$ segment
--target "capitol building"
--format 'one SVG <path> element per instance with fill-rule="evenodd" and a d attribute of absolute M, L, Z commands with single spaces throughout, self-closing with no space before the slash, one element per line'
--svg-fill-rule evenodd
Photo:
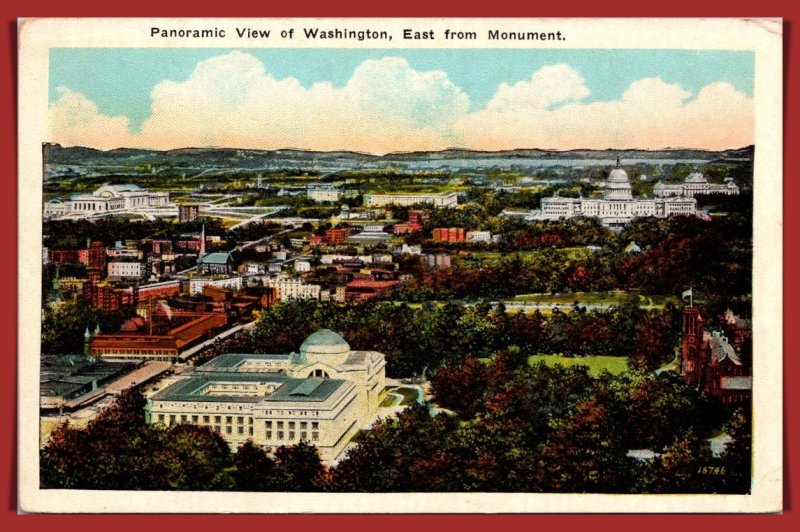
<path fill-rule="evenodd" d="M 375 351 L 354 351 L 340 334 L 324 328 L 308 336 L 297 352 L 285 354 L 224 354 L 195 369 L 189 376 L 172 384 L 149 399 L 147 407 L 147 418 L 150 423 L 165 425 L 188 424 L 208 427 L 220 434 L 234 450 L 249 439 L 261 447 L 273 449 L 306 441 L 318 449 L 322 460 L 338 459 L 357 431 L 372 420 L 382 400 L 385 386 L 385 356 Z"/>
<path fill-rule="evenodd" d="M 697 211 L 697 201 L 691 197 L 677 196 L 650 198 L 634 197 L 628 176 L 617 159 L 616 167 L 612 169 L 606 184 L 606 191 L 603 198 L 586 198 L 550 197 L 542 199 L 540 212 L 534 214 L 533 219 L 552 220 L 563 219 L 581 216 L 599 218 L 604 225 L 618 225 L 625 224 L 637 217 L 650 217 L 665 218 L 676 215 L 695 215 Z"/>

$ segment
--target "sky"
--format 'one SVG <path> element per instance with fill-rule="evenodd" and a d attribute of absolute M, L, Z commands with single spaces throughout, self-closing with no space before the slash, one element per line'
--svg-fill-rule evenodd
<path fill-rule="evenodd" d="M 457 147 L 487 150 L 524 148 L 575 149 L 692 147 L 710 149 L 734 148 L 753 143 L 753 88 L 754 58 L 752 52 L 671 50 L 416 49 L 165 49 L 51 48 L 49 78 L 48 141 L 99 148 L 136 147 L 159 149 L 217 146 L 264 149 L 295 148 L 322 150 L 343 149 L 375 153 Z"/>

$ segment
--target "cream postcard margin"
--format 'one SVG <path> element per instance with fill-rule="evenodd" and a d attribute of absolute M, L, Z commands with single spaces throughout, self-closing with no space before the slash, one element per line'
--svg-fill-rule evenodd
<path fill-rule="evenodd" d="M 703 512 L 781 512 L 783 491 L 782 406 L 782 23 L 780 19 L 206 19 L 181 19 L 28 19 L 19 21 L 19 188 L 18 416 L 19 506 L 21 512 L 95 513 L 111 512 L 200 513 L 428 513 Z M 755 53 L 754 269 L 753 274 L 754 384 L 753 428 L 754 440 L 753 492 L 749 495 L 632 495 L 485 493 L 443 494 L 415 493 L 399 494 L 288 494 L 185 492 L 125 492 L 40 489 L 38 456 L 39 376 L 42 219 L 42 142 L 46 140 L 49 49 L 57 47 L 150 48 L 178 47 L 229 48 L 447 48 L 634 49 L 749 50 Z M 296 30 L 292 39 L 279 39 L 280 32 L 311 23 L 322 29 L 386 30 L 394 37 L 391 41 L 309 40 Z M 149 37 L 152 26 L 180 29 L 225 29 L 226 38 L 156 39 Z M 561 32 L 565 41 L 489 41 L 487 30 Z M 404 28 L 420 31 L 432 29 L 442 36 L 445 29 L 476 32 L 479 38 L 469 41 L 403 40 Z M 267 40 L 237 38 L 235 26 L 269 28 L 275 36 Z"/>

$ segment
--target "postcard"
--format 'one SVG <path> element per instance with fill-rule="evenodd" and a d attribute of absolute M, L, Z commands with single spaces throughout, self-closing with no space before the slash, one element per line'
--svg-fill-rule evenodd
<path fill-rule="evenodd" d="M 782 21 L 768 19 L 41 19 L 19 21 L 19 511 L 30 513 L 341 513 L 778 512 L 782 511 Z"/>

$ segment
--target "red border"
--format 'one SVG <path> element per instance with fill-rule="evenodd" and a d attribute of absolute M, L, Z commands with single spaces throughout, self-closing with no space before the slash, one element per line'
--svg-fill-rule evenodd
<path fill-rule="evenodd" d="M 4 249 L 0 275 L 7 287 L 0 322 L 0 351 L 6 360 L 0 375 L 0 416 L 7 430 L 0 440 L 0 500 L 4 503 L 1 520 L 4 529 L 37 528 L 60 531 L 93 529 L 99 526 L 117 531 L 180 528 L 209 530 L 232 526 L 253 527 L 263 526 L 323 527 L 327 530 L 360 530 L 407 527 L 467 529 L 498 527 L 519 529 L 573 526 L 588 529 L 639 530 L 643 528 L 674 531 L 694 526 L 722 530 L 734 530 L 767 527 L 771 530 L 797 529 L 797 511 L 794 504 L 800 459 L 795 453 L 799 439 L 797 419 L 798 387 L 793 383 L 800 371 L 798 337 L 789 330 L 785 341 L 785 482 L 783 515 L 673 515 L 661 516 L 633 515 L 595 516 L 583 515 L 419 516 L 370 516 L 360 515 L 314 516 L 124 515 L 100 516 L 17 515 L 16 462 L 16 297 L 16 237 L 17 233 L 16 126 L 16 17 L 51 16 L 176 16 L 265 16 L 276 17 L 319 16 L 388 17 L 411 16 L 446 17 L 549 17 L 570 16 L 593 17 L 637 16 L 681 17 L 716 16 L 784 16 L 784 94 L 798 93 L 797 3 L 788 8 L 786 0 L 760 0 L 757 4 L 736 0 L 705 2 L 678 0 L 658 4 L 641 0 L 595 3 L 587 7 L 557 3 L 534 3 L 513 8 L 490 3 L 471 5 L 455 1 L 407 0 L 398 4 L 340 5 L 330 2 L 265 5 L 260 9 L 234 4 L 212 6 L 187 1 L 140 0 L 130 4 L 92 0 L 88 2 L 37 2 L 18 6 L 3 5 L 3 53 L 0 57 L 0 123 L 0 181 L 4 188 L 0 196 Z M 800 143 L 798 129 L 800 106 L 786 96 L 784 126 L 785 174 L 784 201 L 800 196 L 800 185 L 797 150 Z M 796 246 L 785 247 L 785 321 L 791 324 L 798 313 L 790 305 L 798 292 L 798 279 L 793 270 Z M 797 210 L 785 203 L 785 231 L 790 237 L 798 232 Z"/>

